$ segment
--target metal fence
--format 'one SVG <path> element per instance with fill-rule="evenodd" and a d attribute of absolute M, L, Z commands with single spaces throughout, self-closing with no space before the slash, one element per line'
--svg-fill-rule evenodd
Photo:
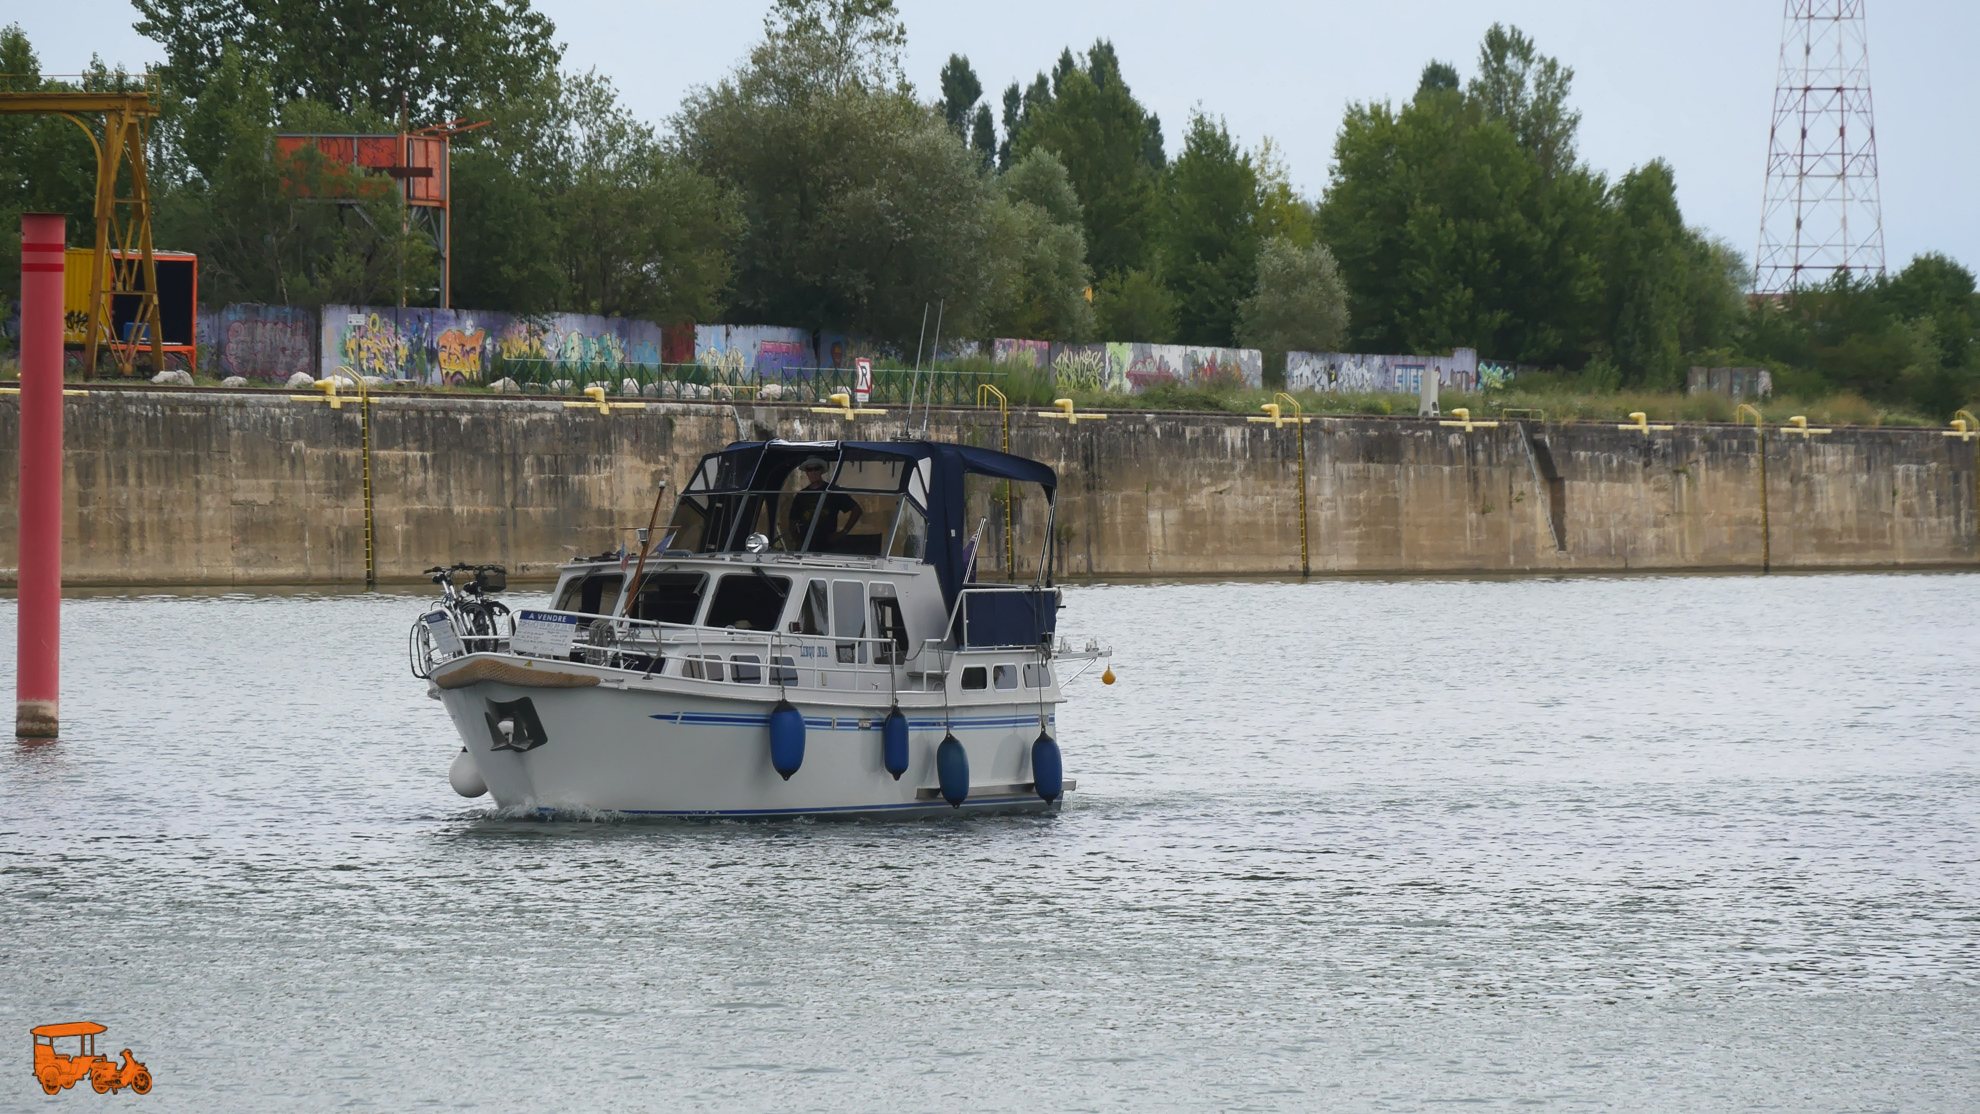
<path fill-rule="evenodd" d="M 564 360 L 496 357 L 483 381 L 492 384 L 508 378 L 526 394 L 581 395 L 588 386 L 603 386 L 609 395 L 684 400 L 723 398 L 794 402 L 823 402 L 836 393 L 853 394 L 856 384 L 856 369 L 786 367 L 744 372 L 696 363 L 660 364 L 581 363 Z M 975 405 L 979 386 L 1000 381 L 1004 372 L 983 370 L 874 368 L 871 402 L 893 404 Z"/>

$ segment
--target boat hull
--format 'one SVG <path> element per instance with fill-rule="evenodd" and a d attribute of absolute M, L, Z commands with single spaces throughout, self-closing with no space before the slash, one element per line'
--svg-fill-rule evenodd
<path fill-rule="evenodd" d="M 871 704 L 874 694 L 790 693 L 806 724 L 803 762 L 787 780 L 772 767 L 768 722 L 780 694 L 769 685 L 736 697 L 734 685 L 633 675 L 478 653 L 455 661 L 434 674 L 435 688 L 496 804 L 504 808 L 706 818 L 847 817 L 913 817 L 1055 811 L 1032 787 L 1030 748 L 1042 725 L 1051 730 L 1052 707 L 1038 702 L 980 703 L 944 711 L 940 693 L 902 693 L 902 708 L 909 721 L 908 769 L 897 780 L 885 769 L 882 728 L 889 707 Z M 952 732 L 968 754 L 971 788 L 959 809 L 940 796 L 935 749 Z M 505 734 L 497 725 L 501 716 L 532 720 L 530 730 Z"/>

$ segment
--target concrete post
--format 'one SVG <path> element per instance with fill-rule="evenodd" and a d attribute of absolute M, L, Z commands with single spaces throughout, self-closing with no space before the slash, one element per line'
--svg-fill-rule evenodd
<path fill-rule="evenodd" d="M 29 213 L 22 216 L 20 458 L 17 679 L 17 736 L 54 738 L 58 733 L 61 564 L 63 407 L 62 330 L 65 216 Z"/>

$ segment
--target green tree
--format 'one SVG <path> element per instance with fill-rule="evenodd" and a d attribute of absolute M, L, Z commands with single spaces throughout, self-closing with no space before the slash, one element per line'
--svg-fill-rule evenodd
<path fill-rule="evenodd" d="M 951 130 L 959 137 L 965 137 L 975 108 L 982 96 L 982 85 L 965 55 L 951 54 L 940 74 L 939 81 L 943 96 L 937 104 Z"/>
<path fill-rule="evenodd" d="M 1151 162 L 1150 135 L 1155 137 L 1154 153 L 1160 152 L 1159 123 L 1135 98 L 1121 74 L 1118 58 L 1110 42 L 1097 41 L 1080 62 L 1068 51 L 1063 53 L 1049 82 L 1042 73 L 1023 96 L 1017 119 L 1010 119 L 1008 92 L 1005 101 L 1013 159 L 1040 148 L 1052 151 L 1066 168 L 1085 215 L 1085 234 L 1092 268 L 1103 276 L 1145 265 L 1159 201 L 1156 185 L 1160 164 Z"/>
<path fill-rule="evenodd" d="M 662 148 L 650 127 L 634 119 L 620 105 L 609 83 L 593 75 L 565 83 L 571 122 L 565 179 L 553 205 L 561 229 L 559 258 L 565 279 L 563 307 L 589 313 L 646 318 L 670 322 L 714 319 L 721 312 L 732 272 L 731 243 L 742 227 L 735 198 L 712 178 L 701 174 L 680 155 Z"/>
<path fill-rule="evenodd" d="M 94 245 L 94 195 L 96 164 L 92 141 L 73 121 L 50 115 L 0 115 L 0 302 L 20 298 L 20 217 L 23 212 L 62 212 L 68 217 L 69 242 L 73 247 Z M 22 91 L 73 89 L 72 85 L 40 79 L 40 61 L 18 23 L 0 29 L 0 73 L 11 75 L 9 87 Z"/>
<path fill-rule="evenodd" d="M 1611 304 L 1613 353 L 1626 385 L 1663 390 L 1675 389 L 1681 384 L 1684 332 L 1692 258 L 1690 239 L 1679 212 L 1672 173 L 1667 163 L 1656 160 L 1625 175 L 1614 189 L 1613 240 L 1608 251 L 1608 287 Z"/>
<path fill-rule="evenodd" d="M 1094 311 L 1085 294 L 1090 284 L 1078 201 L 1065 169 L 1051 152 L 1041 149 L 1032 151 L 1003 175 L 1001 185 L 1004 196 L 992 215 L 989 288 L 992 292 L 982 331 L 989 335 L 1075 342 L 1089 340 L 1095 329 Z"/>
<path fill-rule="evenodd" d="M 309 98 L 347 115 L 364 110 L 395 120 L 403 108 L 418 121 L 520 98 L 555 73 L 561 55 L 550 19 L 532 10 L 527 0 L 132 0 L 141 16 L 134 29 L 165 47 L 167 79 L 187 96 L 198 98 L 230 49 L 269 81 L 269 91 L 277 102 Z"/>
<path fill-rule="evenodd" d="M 1192 116 L 1182 152 L 1169 169 L 1165 211 L 1158 242 L 1163 276 L 1179 306 L 1178 331 L 1183 343 L 1228 346 L 1234 342 L 1240 301 L 1254 292 L 1258 244 L 1259 182 L 1251 159 L 1238 148 L 1222 121 L 1197 113 Z"/>
<path fill-rule="evenodd" d="M 1350 292 L 1354 343 L 1365 350 L 1433 352 L 1460 345 L 1521 362 L 1579 364 L 1604 341 L 1603 251 L 1607 242 L 1607 188 L 1601 177 L 1578 165 L 1563 164 L 1550 174 L 1543 159 L 1571 157 L 1573 116 L 1567 112 L 1565 134 L 1530 122 L 1554 118 L 1532 108 L 1537 95 L 1505 74 L 1473 82 L 1470 94 L 1457 91 L 1446 75 L 1428 70 L 1415 98 L 1399 110 L 1385 103 L 1351 105 L 1336 139 L 1334 181 L 1319 212 L 1319 237 L 1333 249 Z M 1545 77 L 1543 103 L 1553 105 L 1569 74 L 1550 59 L 1538 59 L 1528 69 Z M 1546 140 L 1543 152 L 1522 144 L 1520 127 Z M 1489 36 L 1485 59 L 1495 56 Z"/>
<path fill-rule="evenodd" d="M 1551 177 L 1571 167 L 1575 161 L 1574 139 L 1581 115 L 1566 106 L 1574 71 L 1551 57 L 1540 55 L 1531 39 L 1516 28 L 1494 23 L 1488 30 L 1480 48 L 1479 71 L 1467 87 L 1471 99 L 1483 108 L 1486 119 L 1504 123 L 1523 147 L 1538 163 L 1544 176 Z"/>
<path fill-rule="evenodd" d="M 1258 182 L 1259 208 L 1257 221 L 1260 238 L 1283 237 L 1302 249 L 1314 242 L 1317 207 L 1299 193 L 1292 184 L 1290 172 L 1277 145 L 1270 137 L 1265 137 L 1252 160 Z"/>
<path fill-rule="evenodd" d="M 1164 344 L 1178 342 L 1179 306 L 1174 295 L 1158 276 L 1148 270 L 1134 269 L 1100 280 L 1095 286 L 1094 307 L 1098 334 L 1111 341 Z"/>
<path fill-rule="evenodd" d="M 915 336 L 925 303 L 946 301 L 950 320 L 974 323 L 981 308 L 992 190 L 973 153 L 952 135 L 942 117 L 916 101 L 900 74 L 899 53 L 905 35 L 890 0 L 780 0 L 766 21 L 766 35 L 734 75 L 690 95 L 675 123 L 681 150 L 692 163 L 740 196 L 743 215 L 732 315 L 817 328 L 846 328 L 897 341 Z"/>
<path fill-rule="evenodd" d="M 158 241 L 200 254 L 202 295 L 211 303 L 246 301 L 298 304 L 335 302 L 431 304 L 438 282 L 437 254 L 429 240 L 404 230 L 395 184 L 387 177 L 329 162 L 311 147 L 286 157 L 275 149 L 277 130 L 318 133 L 359 131 L 360 124 L 326 106 L 303 100 L 277 105 L 263 71 L 234 51 L 227 51 L 183 122 L 188 180 L 160 197 L 155 221 Z"/>
<path fill-rule="evenodd" d="M 1264 241 L 1258 254 L 1256 291 L 1240 305 L 1239 343 L 1263 350 L 1269 373 L 1282 379 L 1287 351 L 1338 351 L 1345 340 L 1349 323 L 1347 294 L 1331 252 L 1321 243 L 1303 248 L 1284 236 L 1274 236 Z"/>

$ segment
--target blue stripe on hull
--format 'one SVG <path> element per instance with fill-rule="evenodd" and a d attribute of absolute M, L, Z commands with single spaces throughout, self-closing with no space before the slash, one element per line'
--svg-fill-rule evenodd
<path fill-rule="evenodd" d="M 923 730 L 966 728 L 1025 727 L 1038 723 L 1036 714 L 1017 715 L 965 717 L 908 720 L 910 729 Z M 659 713 L 648 715 L 650 719 L 678 724 L 715 726 L 768 726 L 768 715 L 721 713 Z M 871 726 L 864 728 L 857 727 L 858 716 L 837 716 L 837 724 L 831 717 L 805 717 L 806 729 L 825 730 L 881 730 L 886 716 L 881 714 L 865 716 Z M 1053 721 L 1055 716 L 1047 716 L 1047 723 Z"/>
<path fill-rule="evenodd" d="M 827 815 L 873 814 L 911 810 L 927 811 L 938 815 L 996 807 L 1022 806 L 1031 811 L 1057 811 L 1058 802 L 1048 803 L 1032 794 L 968 799 L 958 810 L 938 800 L 790 809 L 690 810 L 607 809 L 603 811 L 625 815 L 685 818 L 740 818 L 797 817 Z M 561 810 L 550 807 L 539 807 L 539 815 L 554 816 Z"/>

